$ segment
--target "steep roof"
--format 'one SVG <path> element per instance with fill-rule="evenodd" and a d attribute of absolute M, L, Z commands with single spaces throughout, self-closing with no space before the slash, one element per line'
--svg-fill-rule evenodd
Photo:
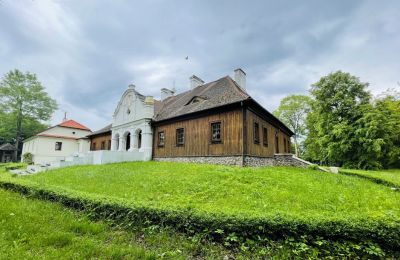
<path fill-rule="evenodd" d="M 293 136 L 293 132 L 277 118 L 258 103 L 229 76 L 226 76 L 217 80 L 197 87 L 193 89 L 174 96 L 169 97 L 161 101 L 155 101 L 155 112 L 154 121 L 161 121 L 205 110 L 217 108 L 226 105 L 242 102 L 246 102 L 259 109 L 268 118 L 277 126 L 285 130 Z"/>
<path fill-rule="evenodd" d="M 0 150 L 3 151 L 14 151 L 16 150 L 15 146 L 10 144 L 11 143 L 6 143 L 1 145 L 0 146 Z"/>
<path fill-rule="evenodd" d="M 71 128 L 83 130 L 92 131 L 89 128 L 73 120 L 67 120 L 57 125 L 58 126 L 66 127 Z"/>
<path fill-rule="evenodd" d="M 107 133 L 111 131 L 112 124 L 110 124 L 98 130 L 91 133 L 92 134 L 87 135 L 89 138 L 89 136 L 93 136 L 101 134 Z"/>
<path fill-rule="evenodd" d="M 154 121 L 161 121 L 183 115 L 221 106 L 246 100 L 251 97 L 239 87 L 229 76 L 226 76 L 217 80 L 200 86 L 193 89 L 174 96 L 169 97 L 161 101 L 155 102 L 155 114 Z"/>

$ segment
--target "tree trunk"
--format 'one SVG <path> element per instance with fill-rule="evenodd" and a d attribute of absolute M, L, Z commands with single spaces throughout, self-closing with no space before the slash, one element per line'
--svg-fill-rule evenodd
<path fill-rule="evenodd" d="M 22 103 L 20 106 L 20 111 L 19 109 L 16 121 L 16 136 L 15 145 L 16 149 L 14 155 L 14 161 L 17 161 L 18 159 L 18 155 L 20 143 L 21 136 L 22 124 Z"/>

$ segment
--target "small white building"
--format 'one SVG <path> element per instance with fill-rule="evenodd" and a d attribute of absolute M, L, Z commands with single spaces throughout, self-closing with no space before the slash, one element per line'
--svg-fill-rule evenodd
<path fill-rule="evenodd" d="M 66 120 L 59 124 L 49 128 L 23 141 L 22 156 L 26 153 L 31 153 L 33 156 L 33 160 L 34 164 L 48 164 L 55 161 L 62 161 L 74 154 L 83 154 L 90 150 L 90 141 L 86 136 L 91 133 L 91 130 L 85 126 L 73 120 Z"/>

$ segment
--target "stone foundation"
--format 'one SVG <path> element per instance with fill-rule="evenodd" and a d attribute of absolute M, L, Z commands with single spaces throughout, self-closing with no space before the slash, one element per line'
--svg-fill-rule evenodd
<path fill-rule="evenodd" d="M 243 162 L 242 156 L 189 156 L 187 157 L 173 157 L 157 158 L 153 158 L 154 161 L 164 161 L 175 162 L 194 163 L 201 163 L 210 164 L 225 165 L 238 166 L 242 166 Z"/>
<path fill-rule="evenodd" d="M 303 167 L 305 168 L 312 164 L 299 158 L 298 158 L 291 154 L 277 154 L 272 157 L 245 156 L 199 156 L 177 157 L 153 158 L 154 161 L 184 162 L 187 163 L 196 163 L 215 164 L 220 165 L 243 166 L 254 167 L 277 166 L 288 166 Z"/>

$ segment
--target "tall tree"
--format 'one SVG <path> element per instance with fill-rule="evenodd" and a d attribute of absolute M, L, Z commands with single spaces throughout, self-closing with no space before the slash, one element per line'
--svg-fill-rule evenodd
<path fill-rule="evenodd" d="M 45 92 L 44 88 L 37 78 L 36 75 L 28 72 L 24 73 L 18 70 L 14 70 L 7 73 L 0 82 L 0 110 L 7 114 L 15 115 L 15 145 L 19 150 L 22 134 L 22 130 L 23 122 L 32 119 L 40 121 L 46 121 L 50 119 L 52 114 L 57 108 L 57 103 Z"/>
<path fill-rule="evenodd" d="M 295 150 L 296 156 L 299 156 L 299 140 L 305 136 L 307 130 L 305 121 L 307 114 L 310 110 L 311 99 L 309 96 L 301 95 L 291 95 L 282 99 L 278 108 L 272 113 L 286 124 L 286 125 L 290 127 L 294 133 L 294 138 Z"/>
<path fill-rule="evenodd" d="M 311 93 L 314 98 L 311 107 L 312 109 L 308 116 L 307 123 L 310 133 L 306 141 L 307 149 L 307 153 L 313 160 L 343 166 L 353 166 L 358 164 L 359 160 L 358 155 L 362 152 L 364 139 L 359 136 L 363 132 L 359 130 L 361 120 L 371 108 L 370 101 L 371 97 L 370 93 L 366 90 L 368 83 L 363 83 L 356 77 L 344 72 L 338 71 L 321 78 L 318 82 L 312 85 Z M 363 136 L 371 140 L 375 137 Z"/>

